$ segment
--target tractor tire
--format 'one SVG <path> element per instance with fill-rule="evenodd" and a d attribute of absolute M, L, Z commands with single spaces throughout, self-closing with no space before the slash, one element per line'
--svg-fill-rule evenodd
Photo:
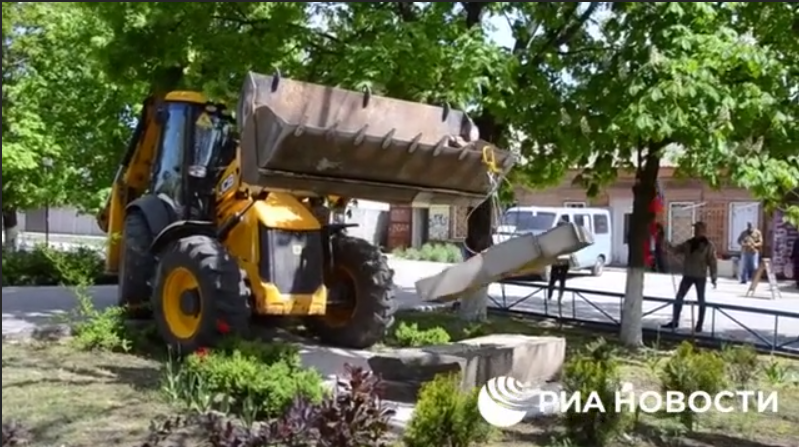
<path fill-rule="evenodd" d="M 159 255 L 152 305 L 155 322 L 161 336 L 174 351 L 182 355 L 194 352 L 201 348 L 212 348 L 226 335 L 247 336 L 252 312 L 248 288 L 239 266 L 219 241 L 208 236 L 194 235 L 174 241 Z"/>
<path fill-rule="evenodd" d="M 118 300 L 118 305 L 124 308 L 129 317 L 146 319 L 151 317 L 150 299 L 152 295 L 152 282 L 154 275 L 155 256 L 149 251 L 154 237 L 144 216 L 141 212 L 133 210 L 126 216 L 123 228 L 123 251 L 119 269 Z"/>
<path fill-rule="evenodd" d="M 362 239 L 340 234 L 332 238 L 332 252 L 334 264 L 326 275 L 325 282 L 329 290 L 328 296 L 342 298 L 349 305 L 343 306 L 329 305 L 326 316 L 308 318 L 306 327 L 324 343 L 341 347 L 356 349 L 366 349 L 382 341 L 393 324 L 396 310 L 393 282 L 394 271 L 388 267 L 387 259 L 377 247 Z"/>

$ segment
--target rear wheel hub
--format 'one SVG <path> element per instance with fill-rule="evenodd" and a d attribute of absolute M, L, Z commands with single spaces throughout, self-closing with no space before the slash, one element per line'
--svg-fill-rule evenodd
<path fill-rule="evenodd" d="M 180 298 L 180 308 L 182 313 L 186 315 L 197 316 L 199 315 L 201 307 L 201 301 L 200 297 L 199 290 L 195 288 L 182 292 Z"/>

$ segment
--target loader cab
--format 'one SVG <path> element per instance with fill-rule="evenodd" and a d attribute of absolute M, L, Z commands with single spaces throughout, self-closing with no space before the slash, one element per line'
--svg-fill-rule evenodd
<path fill-rule="evenodd" d="M 156 118 L 162 130 L 155 150 L 150 189 L 155 194 L 171 203 L 180 219 L 189 220 L 213 220 L 215 203 L 213 191 L 223 170 L 236 159 L 236 143 L 233 120 L 222 106 L 208 103 L 201 95 L 189 92 L 174 92 L 167 95 L 164 102 L 158 106 Z"/>

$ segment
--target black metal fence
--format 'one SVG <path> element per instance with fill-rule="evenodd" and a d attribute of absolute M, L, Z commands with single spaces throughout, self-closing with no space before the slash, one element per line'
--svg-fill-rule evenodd
<path fill-rule="evenodd" d="M 671 308 L 675 299 L 644 296 L 644 332 L 668 339 L 693 339 L 708 345 L 739 344 L 749 344 L 763 352 L 774 352 L 799 356 L 799 313 L 765 308 L 755 308 L 730 304 L 707 302 L 706 321 L 709 325 L 709 331 L 694 334 L 693 329 L 664 330 L 650 318 L 660 311 Z M 624 294 L 619 293 L 566 287 L 562 300 L 547 300 L 547 285 L 536 281 L 506 280 L 500 283 L 501 292 L 499 296 L 490 295 L 492 312 L 534 315 L 557 319 L 564 322 L 601 326 L 610 329 L 619 327 Z M 745 322 L 743 316 L 755 317 L 762 320 L 769 319 L 772 324 L 769 330 Z M 520 297 L 508 297 L 506 286 L 525 287 L 529 292 Z M 690 312 L 693 317 L 697 302 L 686 300 L 683 313 Z M 733 323 L 722 329 L 718 323 L 723 317 Z M 600 302 L 599 298 L 613 298 L 612 302 Z"/>

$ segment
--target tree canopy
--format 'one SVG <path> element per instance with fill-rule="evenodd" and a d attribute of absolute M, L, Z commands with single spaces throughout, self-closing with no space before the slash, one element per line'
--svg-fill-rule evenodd
<path fill-rule="evenodd" d="M 3 2 L 4 200 L 24 207 L 47 201 L 95 207 L 109 182 L 141 99 L 153 89 L 191 88 L 234 102 L 242 74 L 249 69 L 268 73 L 277 69 L 286 76 L 358 89 L 368 86 L 374 91 L 398 97 L 465 108 L 482 120 L 484 134 L 523 153 L 528 163 L 512 174 L 515 182 L 538 186 L 558 182 L 569 167 L 587 167 L 583 180 L 592 193 L 611 181 L 620 167 L 632 167 L 669 144 L 680 146 L 679 165 L 686 175 L 700 176 L 716 186 L 726 181 L 744 186 L 774 205 L 796 187 L 797 40 L 784 30 L 796 29 L 796 5 L 789 3 L 506 3 L 502 2 L 380 3 L 175 3 L 167 2 L 67 3 Z M 495 40 L 497 24 L 512 36 L 512 47 L 503 47 Z M 42 159 L 54 160 L 53 173 L 42 168 Z"/>

